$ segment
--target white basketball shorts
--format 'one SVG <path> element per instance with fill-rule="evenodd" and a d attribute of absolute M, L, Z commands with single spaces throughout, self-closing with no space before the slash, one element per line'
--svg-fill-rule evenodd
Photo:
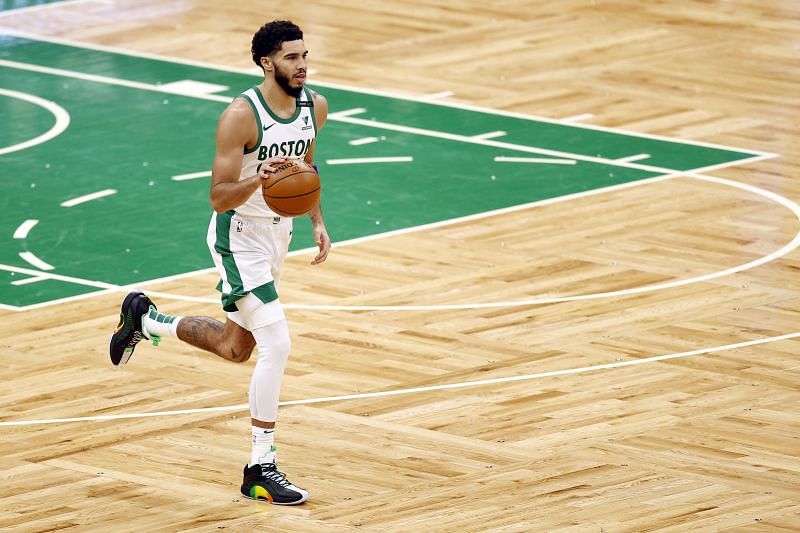
<path fill-rule="evenodd" d="M 232 210 L 223 213 L 213 213 L 208 229 L 207 243 L 221 279 L 216 288 L 222 293 L 222 304 L 230 319 L 246 329 L 250 330 L 273 323 L 285 318 L 282 308 L 275 302 L 278 298 L 277 287 L 283 262 L 287 253 L 292 233 L 292 219 L 285 217 L 263 218 L 245 217 Z M 251 297 L 247 298 L 247 302 L 240 302 L 249 294 L 257 297 L 258 301 Z"/>

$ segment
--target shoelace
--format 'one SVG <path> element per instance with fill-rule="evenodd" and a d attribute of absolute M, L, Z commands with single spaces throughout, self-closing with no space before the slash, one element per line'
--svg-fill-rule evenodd
<path fill-rule="evenodd" d="M 267 465 L 262 465 L 262 476 L 284 487 L 288 487 L 291 483 L 286 479 L 286 475 L 282 472 L 278 471 L 274 464 L 269 464 Z"/>

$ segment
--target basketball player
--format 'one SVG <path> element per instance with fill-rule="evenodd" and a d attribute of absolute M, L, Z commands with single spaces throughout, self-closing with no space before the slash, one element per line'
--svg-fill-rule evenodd
<path fill-rule="evenodd" d="M 172 336 L 231 361 L 244 363 L 256 346 L 258 355 L 249 390 L 252 442 L 251 460 L 245 467 L 241 492 L 247 497 L 284 505 L 300 504 L 308 499 L 309 493 L 289 482 L 277 468 L 274 435 L 281 382 L 290 349 L 290 336 L 284 313 L 278 298 L 277 283 L 292 234 L 292 219 L 279 216 L 268 208 L 261 195 L 261 179 L 276 170 L 272 167 L 290 158 L 303 159 L 312 165 L 316 134 L 327 118 L 327 103 L 324 97 L 305 88 L 307 51 L 304 44 L 302 31 L 290 21 L 273 21 L 260 28 L 252 40 L 252 58 L 264 71 L 264 80 L 235 99 L 222 114 L 218 124 L 210 197 L 213 212 L 208 230 L 208 245 L 221 277 L 218 287 L 227 319 L 224 324 L 212 318 L 170 316 L 159 312 L 149 298 L 139 291 L 128 294 L 122 303 L 120 321 L 111 339 L 110 352 L 112 363 L 121 367 L 129 360 L 138 342 L 145 338 L 157 344 L 163 336 Z M 319 252 L 311 263 L 316 265 L 326 260 L 331 244 L 318 204 L 309 214 Z"/>

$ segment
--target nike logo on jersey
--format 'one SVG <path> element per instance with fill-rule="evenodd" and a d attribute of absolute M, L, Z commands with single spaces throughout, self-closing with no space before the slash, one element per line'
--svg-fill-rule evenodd
<path fill-rule="evenodd" d="M 268 126 L 263 126 L 263 131 L 267 131 L 270 128 L 276 124 L 277 123 L 273 123 Z"/>

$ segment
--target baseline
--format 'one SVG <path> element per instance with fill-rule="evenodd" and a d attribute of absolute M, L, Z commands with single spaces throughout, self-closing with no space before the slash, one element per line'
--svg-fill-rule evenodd
<path fill-rule="evenodd" d="M 592 124 L 577 123 L 570 120 L 576 118 L 558 119 L 510 111 L 493 109 L 459 102 L 436 100 L 426 100 L 424 95 L 410 95 L 390 91 L 362 88 L 340 83 L 328 82 L 314 80 L 311 85 L 403 100 L 473 111 L 495 115 L 569 126 L 578 128 L 609 132 L 649 139 L 665 141 L 710 148 L 749 153 L 760 156 L 775 157 L 776 153 L 731 147 L 719 144 L 644 133 Z M 133 51 L 111 46 L 76 41 L 67 39 L 41 35 L 9 28 L 0 28 L 0 33 L 17 37 L 86 49 L 140 58 L 173 63 L 226 72 L 256 76 L 253 67 L 248 69 L 232 67 L 194 60 L 190 60 L 144 52 Z"/>

